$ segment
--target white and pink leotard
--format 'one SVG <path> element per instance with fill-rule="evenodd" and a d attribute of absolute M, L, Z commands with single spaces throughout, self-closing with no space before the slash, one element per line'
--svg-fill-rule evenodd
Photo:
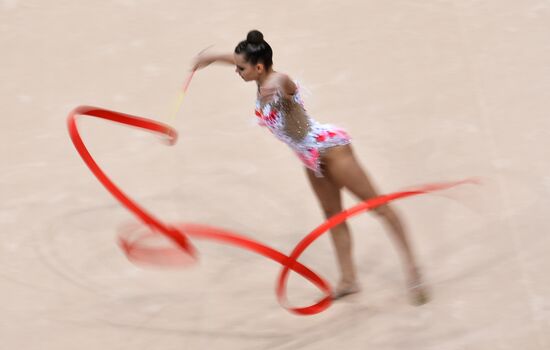
<path fill-rule="evenodd" d="M 349 135 L 341 128 L 328 124 L 321 124 L 316 121 L 307 114 L 299 90 L 297 90 L 295 94 L 289 99 L 282 98 L 280 93 L 276 94 L 273 99 L 262 106 L 259 94 L 256 103 L 255 113 L 258 118 L 259 125 L 267 127 L 278 139 L 286 143 L 296 154 L 301 160 L 305 166 L 313 171 L 317 177 L 323 177 L 321 162 L 323 152 L 327 149 L 331 147 L 349 144 L 351 139 Z"/>

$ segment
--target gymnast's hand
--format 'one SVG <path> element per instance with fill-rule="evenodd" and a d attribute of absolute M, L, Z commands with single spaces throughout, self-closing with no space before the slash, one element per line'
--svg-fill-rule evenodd
<path fill-rule="evenodd" d="M 214 56 L 210 54 L 206 54 L 202 52 L 195 57 L 195 58 L 192 64 L 192 69 L 193 71 L 205 68 L 206 67 L 217 60 L 215 58 Z"/>
<path fill-rule="evenodd" d="M 192 69 L 193 71 L 202 69 L 215 62 L 225 63 L 226 64 L 235 65 L 234 53 L 224 54 L 214 54 L 205 52 L 209 47 L 200 52 L 195 58 L 192 64 Z"/>

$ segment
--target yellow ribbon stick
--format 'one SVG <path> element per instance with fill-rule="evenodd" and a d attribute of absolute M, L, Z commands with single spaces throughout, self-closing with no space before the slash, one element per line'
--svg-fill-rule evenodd
<path fill-rule="evenodd" d="M 177 113 L 178 113 L 180 109 L 185 95 L 192 79 L 196 70 L 193 70 L 189 75 L 183 85 L 183 86 L 178 95 L 175 103 L 171 113 L 169 116 L 169 122 L 173 122 Z"/>

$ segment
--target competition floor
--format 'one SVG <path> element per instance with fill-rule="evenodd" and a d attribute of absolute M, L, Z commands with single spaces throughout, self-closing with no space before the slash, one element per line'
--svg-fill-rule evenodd
<path fill-rule="evenodd" d="M 0 153 L 2 170 L 0 174 L 0 349 L 371 349 L 457 349 L 542 350 L 550 348 L 550 239 L 548 234 L 550 117 L 550 2 L 546 0 L 284 1 L 75 1 L 1 0 L 0 5 Z M 254 125 L 255 84 L 244 84 L 231 67 L 214 66 L 196 74 L 180 112 L 173 120 L 166 119 L 195 54 L 213 43 L 212 51 L 231 51 L 250 29 L 260 29 L 274 50 L 275 69 L 291 74 L 305 87 L 308 110 L 317 120 L 342 126 L 352 134 L 356 154 L 383 194 L 425 183 L 480 177 L 484 183 L 404 200 L 394 203 L 406 224 L 434 299 L 420 308 L 409 305 L 397 252 L 375 215 L 366 214 L 349 221 L 354 233 L 356 260 L 363 292 L 338 302 L 321 314 L 305 317 L 290 314 L 277 304 L 273 288 L 280 266 L 248 252 L 210 242 L 196 242 L 202 260 L 196 266 L 175 270 L 138 267 L 129 262 L 115 244 L 117 227 L 134 220 L 91 175 L 71 144 L 65 124 L 68 111 L 83 103 L 168 122 L 180 131 L 180 142 L 169 148 L 147 133 L 99 120 L 81 119 L 80 125 L 85 141 L 101 165 L 124 190 L 163 220 L 205 223 L 239 231 L 286 253 L 323 218 L 297 158 L 267 131 Z M 339 277 L 329 237 L 321 238 L 300 260 L 334 284 Z M 320 296 L 315 288 L 293 275 L 288 293 L 293 304 L 306 305 Z M 356 202 L 346 193 L 347 208 Z"/>

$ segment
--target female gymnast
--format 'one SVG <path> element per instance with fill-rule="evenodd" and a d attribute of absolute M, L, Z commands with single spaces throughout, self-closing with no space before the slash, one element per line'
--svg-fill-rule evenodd
<path fill-rule="evenodd" d="M 264 39 L 262 33 L 256 30 L 248 32 L 247 38 L 238 44 L 232 54 L 215 54 L 203 52 L 198 55 L 193 65 L 194 70 L 201 69 L 216 61 L 236 66 L 236 73 L 245 81 L 256 81 L 257 87 L 256 114 L 259 124 L 266 127 L 279 139 L 287 144 L 296 154 L 304 164 L 309 181 L 327 218 L 342 211 L 341 189 L 345 188 L 361 200 L 365 201 L 378 195 L 367 175 L 358 162 L 354 155 L 348 134 L 344 130 L 331 125 L 319 123 L 308 115 L 305 109 L 297 86 L 289 76 L 273 70 L 272 49 Z M 412 302 L 418 305 L 426 303 L 428 296 L 403 226 L 395 211 L 387 204 L 378 208 L 374 211 L 383 220 L 396 244 L 402 258 L 406 275 L 409 294 Z M 352 242 L 348 225 L 344 222 L 330 230 L 340 270 L 341 278 L 333 293 L 333 298 L 337 299 L 360 291 L 352 256 Z"/>

